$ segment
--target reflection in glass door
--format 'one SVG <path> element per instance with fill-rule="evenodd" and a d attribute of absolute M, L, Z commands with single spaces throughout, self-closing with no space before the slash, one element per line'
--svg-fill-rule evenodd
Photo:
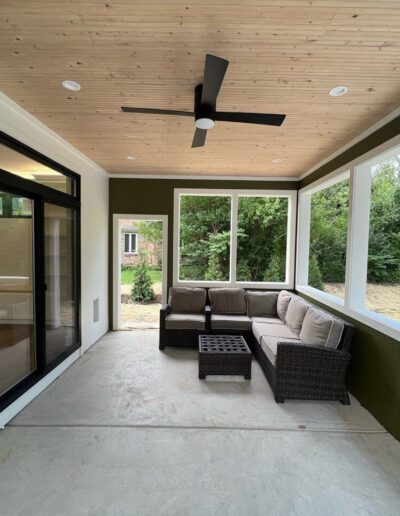
<path fill-rule="evenodd" d="M 32 373 L 36 368 L 34 311 L 33 258 L 33 203 L 31 199 L 0 191 L 0 233 L 1 237 L 0 254 L 0 396 Z"/>
<path fill-rule="evenodd" d="M 75 213 L 72 209 L 52 204 L 45 203 L 45 230 L 44 234 L 45 240 L 45 271 L 46 297 L 45 301 L 46 309 L 46 361 L 48 365 L 76 343 L 76 321 L 75 262 L 74 258 L 75 252 L 74 248 L 75 242 Z"/>

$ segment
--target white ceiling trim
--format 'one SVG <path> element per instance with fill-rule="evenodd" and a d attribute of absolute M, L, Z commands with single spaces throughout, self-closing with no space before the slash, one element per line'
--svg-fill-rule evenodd
<path fill-rule="evenodd" d="M 400 106 L 379 121 L 374 124 L 366 130 L 330 155 L 322 160 L 300 176 L 298 180 L 301 180 L 309 175 L 350 148 L 376 131 L 400 115 Z"/>
<path fill-rule="evenodd" d="M 204 180 L 227 181 L 263 181 L 267 182 L 286 181 L 295 182 L 300 180 L 298 176 L 294 177 L 260 176 L 237 176 L 215 175 L 212 176 L 208 175 L 173 175 L 151 174 L 109 174 L 111 179 L 116 178 L 145 179 L 158 179 L 191 180 Z"/>
<path fill-rule="evenodd" d="M 104 176 L 109 176 L 109 173 L 47 126 L 3 93 L 0 91 L 0 130 L 31 147 L 62 165 L 81 175 L 83 174 L 76 169 L 76 164 L 71 158 L 72 155 L 79 163 L 82 170 L 89 166 L 94 170 Z M 29 135 L 29 138 L 24 138 L 24 135 Z M 35 145 L 31 145 L 34 139 Z"/>

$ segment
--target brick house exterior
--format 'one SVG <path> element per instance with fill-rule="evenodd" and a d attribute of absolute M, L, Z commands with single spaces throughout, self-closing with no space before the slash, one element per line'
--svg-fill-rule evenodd
<path fill-rule="evenodd" d="M 146 257 L 149 265 L 156 266 L 161 264 L 162 250 L 161 244 L 154 244 L 146 240 L 139 232 L 136 226 L 137 221 L 131 220 L 120 220 L 120 227 L 121 231 L 120 235 L 121 265 L 134 265 L 139 264 L 142 253 Z"/>

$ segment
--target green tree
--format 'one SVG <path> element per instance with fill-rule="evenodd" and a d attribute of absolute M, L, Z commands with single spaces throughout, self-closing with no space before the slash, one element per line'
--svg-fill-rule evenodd
<path fill-rule="evenodd" d="M 368 281 L 384 283 L 400 282 L 400 166 L 398 160 L 392 159 L 374 168 L 372 172 L 371 191 L 370 220 L 368 266 Z"/>
<path fill-rule="evenodd" d="M 163 229 L 161 221 L 138 221 L 136 225 L 138 232 L 144 239 L 153 244 L 154 248 L 154 254 L 156 261 L 157 266 L 161 265 L 162 258 L 161 247 L 163 235 L 162 233 Z"/>
<path fill-rule="evenodd" d="M 308 283 L 310 286 L 320 290 L 323 290 L 324 287 L 322 277 L 317 258 L 316 258 L 315 254 L 312 254 L 309 259 L 309 270 Z"/>
<path fill-rule="evenodd" d="M 131 297 L 133 301 L 141 303 L 149 303 L 155 299 L 155 295 L 154 291 L 152 287 L 152 282 L 149 274 L 147 262 L 142 258 L 138 266 L 136 271 L 134 284 L 131 291 Z"/>

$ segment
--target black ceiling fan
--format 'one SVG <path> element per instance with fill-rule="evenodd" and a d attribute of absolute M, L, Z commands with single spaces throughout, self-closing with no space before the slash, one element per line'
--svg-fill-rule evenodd
<path fill-rule="evenodd" d="M 227 60 L 208 54 L 207 53 L 205 63 L 203 83 L 195 87 L 195 93 L 194 112 L 146 108 L 124 107 L 120 108 L 125 112 L 195 117 L 195 124 L 196 128 L 192 143 L 192 148 L 204 146 L 208 129 L 214 128 L 215 121 L 246 123 L 275 126 L 280 126 L 285 119 L 286 115 L 282 114 L 270 114 L 227 112 L 216 111 L 216 102 L 229 62 Z"/>

